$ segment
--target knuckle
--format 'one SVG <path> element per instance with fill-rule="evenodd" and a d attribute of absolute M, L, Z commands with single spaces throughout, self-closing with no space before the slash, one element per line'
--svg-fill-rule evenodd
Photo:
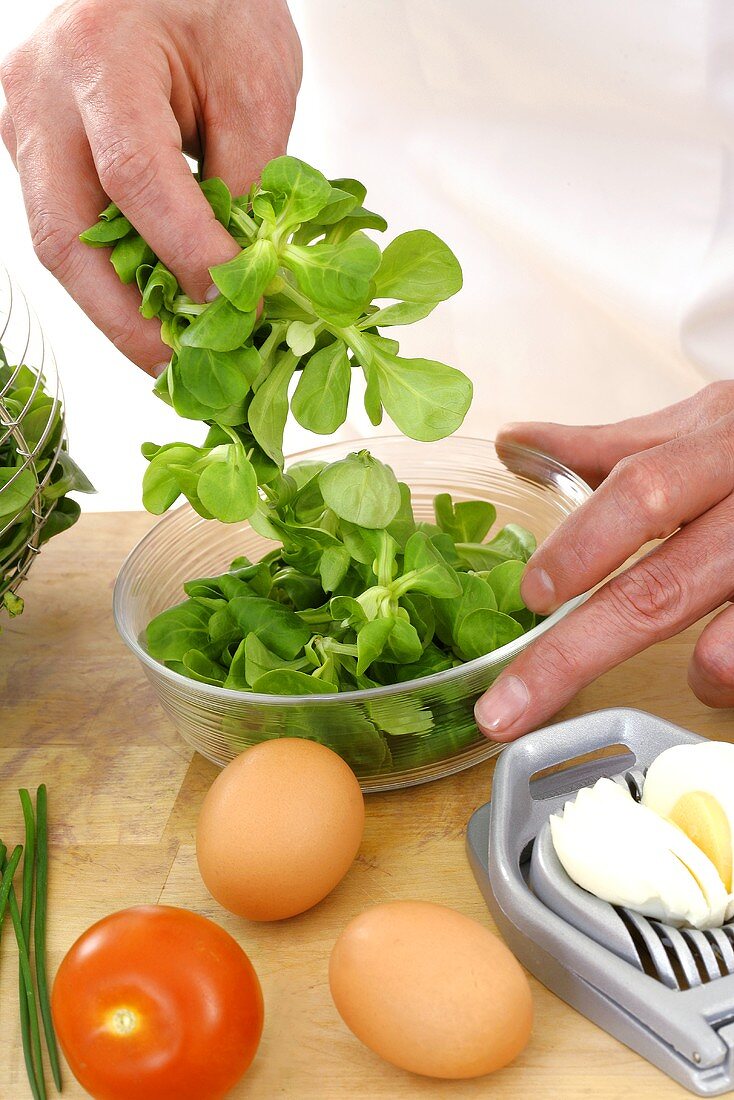
<path fill-rule="evenodd" d="M 126 315 L 115 319 L 105 327 L 106 334 L 113 344 L 122 352 L 126 352 L 134 342 L 138 334 L 138 326 L 135 318 Z"/>
<path fill-rule="evenodd" d="M 642 520 L 651 537 L 670 533 L 670 524 L 675 521 L 677 508 L 684 490 L 684 483 L 679 471 L 673 463 L 663 464 L 660 460 L 649 455 L 638 455 L 623 459 L 616 467 L 610 479 L 610 491 L 623 514 Z"/>
<path fill-rule="evenodd" d="M 0 82 L 9 100 L 26 80 L 28 68 L 25 55 L 22 49 L 17 49 L 12 51 L 0 61 Z"/>
<path fill-rule="evenodd" d="M 248 75 L 247 83 L 241 87 L 241 105 L 249 114 L 255 106 L 259 129 L 280 134 L 284 126 L 289 126 L 294 116 L 300 81 L 301 67 L 298 54 L 295 58 L 288 48 L 288 44 L 282 40 L 271 51 L 260 57 L 260 64 L 256 65 Z"/>
<path fill-rule="evenodd" d="M 206 259 L 202 248 L 200 235 L 196 234 L 193 238 L 179 241 L 173 246 L 169 247 L 166 258 L 168 267 L 175 272 L 183 274 L 190 273 L 200 274 L 205 272 L 207 267 Z M 210 227 L 215 224 L 213 220 L 207 219 L 207 223 Z"/>
<path fill-rule="evenodd" d="M 617 621 L 621 620 L 625 626 L 651 635 L 662 635 L 675 625 L 685 604 L 685 595 L 682 583 L 676 572 L 665 563 L 652 558 L 638 563 L 629 570 L 613 578 L 607 585 L 607 595 L 611 603 L 613 613 Z"/>
<path fill-rule="evenodd" d="M 69 13 L 68 18 L 58 30 L 62 43 L 66 43 L 68 51 L 72 59 L 78 62 L 83 62 L 96 56 L 101 39 L 109 33 L 109 11 L 105 12 L 98 0 L 78 0 Z"/>
<path fill-rule="evenodd" d="M 95 64 L 101 53 L 100 44 L 109 33 L 109 11 L 100 0 L 78 0 L 71 6 L 64 6 L 50 16 L 37 33 L 7 55 L 0 63 L 0 81 L 9 100 L 22 96 L 31 82 L 38 79 L 38 74 L 48 68 L 71 67 L 72 73 L 77 66 L 84 68 L 91 62 Z"/>
<path fill-rule="evenodd" d="M 535 644 L 531 652 L 535 669 L 543 679 L 552 682 L 566 682 L 579 683 L 583 682 L 585 662 L 582 654 L 576 650 L 556 640 L 551 632 Z"/>
<path fill-rule="evenodd" d="M 48 211 L 34 213 L 30 220 L 30 227 L 33 249 L 41 264 L 62 281 L 66 279 L 72 264 L 76 241 L 75 237 L 62 222 Z"/>
<path fill-rule="evenodd" d="M 111 141 L 95 152 L 95 161 L 100 182 L 106 193 L 114 200 L 126 204 L 129 208 L 138 207 L 143 200 L 143 196 L 151 190 L 156 177 L 155 155 L 132 137 L 127 136 Z"/>

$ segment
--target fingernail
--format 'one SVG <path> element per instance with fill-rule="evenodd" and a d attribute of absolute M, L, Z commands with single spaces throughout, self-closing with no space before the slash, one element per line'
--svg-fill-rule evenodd
<path fill-rule="evenodd" d="M 151 368 L 151 373 L 156 379 L 159 378 L 166 369 L 168 365 L 168 362 L 162 362 Z"/>
<path fill-rule="evenodd" d="M 527 568 L 522 579 L 521 590 L 522 598 L 530 609 L 541 614 L 547 614 L 557 606 L 557 596 L 554 583 L 547 571 L 541 568 Z"/>
<path fill-rule="evenodd" d="M 530 701 L 529 693 L 524 681 L 517 676 L 511 674 L 502 677 L 477 703 L 475 709 L 475 716 L 482 732 L 491 739 L 501 739 L 501 735 L 519 719 L 526 710 Z"/>
<path fill-rule="evenodd" d="M 205 297 L 205 301 L 208 303 L 214 301 L 220 295 L 220 291 L 215 285 L 211 285 L 206 292 Z"/>

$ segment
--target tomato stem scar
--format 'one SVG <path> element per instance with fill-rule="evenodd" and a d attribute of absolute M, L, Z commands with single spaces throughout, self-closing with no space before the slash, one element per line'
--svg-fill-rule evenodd
<path fill-rule="evenodd" d="M 138 1020 L 134 1012 L 127 1008 L 120 1008 L 114 1012 L 111 1018 L 111 1023 L 113 1031 L 119 1035 L 127 1035 L 133 1032 L 137 1028 Z"/>

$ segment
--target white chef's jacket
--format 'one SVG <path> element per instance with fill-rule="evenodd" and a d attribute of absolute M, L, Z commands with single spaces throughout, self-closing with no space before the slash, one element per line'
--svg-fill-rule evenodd
<path fill-rule="evenodd" d="M 734 376 L 734 4 L 717 0 L 292 0 L 291 7 L 304 45 L 305 77 L 291 150 L 335 175 L 357 175 L 368 187 L 368 205 L 388 216 L 391 233 L 419 226 L 433 229 L 451 245 L 463 265 L 465 287 L 455 299 L 403 333 L 402 353 L 442 359 L 465 370 L 475 382 L 476 398 L 465 425 L 470 434 L 490 434 L 505 420 L 538 418 L 572 422 L 601 422 L 645 412 L 686 396 L 714 377 Z M 366 422 L 356 416 L 351 426 L 366 431 Z"/>

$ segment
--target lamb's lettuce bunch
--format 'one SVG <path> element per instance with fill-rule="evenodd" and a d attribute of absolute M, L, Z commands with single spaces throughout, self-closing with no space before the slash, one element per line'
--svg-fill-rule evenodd
<path fill-rule="evenodd" d="M 234 260 L 210 269 L 220 296 L 209 304 L 194 303 L 113 203 L 81 238 L 91 246 L 112 247 L 111 260 L 122 282 L 138 282 L 143 315 L 160 319 L 163 340 L 173 349 L 170 363 L 154 389 L 184 418 L 206 422 L 209 430 L 201 448 L 189 444 L 143 445 L 150 464 L 144 480 L 144 504 L 152 513 L 164 513 L 182 493 L 202 516 L 232 522 L 249 518 L 262 506 L 257 487 L 274 482 L 283 466 L 283 434 L 289 411 L 304 428 L 330 436 L 346 419 L 353 370 L 360 370 L 366 380 L 364 404 L 373 425 L 381 424 L 384 409 L 404 435 L 427 442 L 448 436 L 461 425 L 472 398 L 472 382 L 457 369 L 429 359 L 401 357 L 393 328 L 421 319 L 462 287 L 461 269 L 451 250 L 433 233 L 421 229 L 400 234 L 383 250 L 364 230 L 385 231 L 386 220 L 364 207 L 365 187 L 352 178 L 331 180 L 297 158 L 282 156 L 269 163 L 248 195 L 233 198 L 221 179 L 209 179 L 200 184 L 216 216 L 243 249 Z M 288 392 L 295 374 L 299 376 L 291 401 Z"/>
<path fill-rule="evenodd" d="M 496 521 L 495 507 L 484 501 L 454 502 L 447 493 L 435 497 L 435 523 L 415 520 L 408 485 L 398 481 L 391 469 L 364 450 L 330 464 L 308 461 L 292 465 L 271 498 L 267 514 L 255 514 L 252 525 L 279 544 L 257 563 L 239 557 L 223 575 L 193 579 L 183 586 L 188 600 L 158 615 L 147 627 L 148 651 L 175 671 L 200 681 L 238 690 L 269 694 L 304 695 L 370 688 L 426 676 L 483 655 L 521 636 L 536 623 L 519 594 L 524 565 L 536 546 L 532 535 L 517 525 L 506 525 L 485 541 Z"/>
<path fill-rule="evenodd" d="M 29 542 L 37 549 L 54 536 L 72 526 L 80 516 L 80 505 L 68 494 L 75 491 L 94 492 L 93 486 L 66 450 L 62 405 L 47 391 L 44 381 L 26 364 L 12 365 L 0 344 L 0 504 L 0 606 L 13 616 L 23 611 L 23 599 L 14 592 Z"/>

